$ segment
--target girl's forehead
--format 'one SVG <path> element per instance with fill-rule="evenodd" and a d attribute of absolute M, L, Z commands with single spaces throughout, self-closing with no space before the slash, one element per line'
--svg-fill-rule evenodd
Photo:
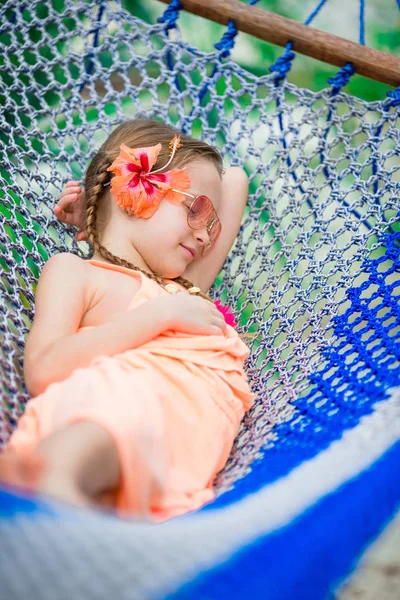
<path fill-rule="evenodd" d="M 187 169 L 190 179 L 190 187 L 187 191 L 195 195 L 207 195 L 216 207 L 219 205 L 222 188 L 222 180 L 216 167 L 210 160 L 200 159 L 187 164 Z"/>
<path fill-rule="evenodd" d="M 203 158 L 199 158 L 189 162 L 186 166 L 187 170 L 194 176 L 204 176 L 215 177 L 213 176 L 219 177 L 218 171 L 216 167 L 212 161 L 208 159 Z"/>

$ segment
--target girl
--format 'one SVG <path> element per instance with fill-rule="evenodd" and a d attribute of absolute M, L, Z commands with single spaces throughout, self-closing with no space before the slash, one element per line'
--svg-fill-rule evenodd
<path fill-rule="evenodd" d="M 94 254 L 89 261 L 70 253 L 60 253 L 48 259 L 42 271 L 36 293 L 35 318 L 24 349 L 24 372 L 27 389 L 32 396 L 9 442 L 8 466 L 14 461 L 18 477 L 7 476 L 7 481 L 20 484 L 23 471 L 19 466 L 30 457 L 36 490 L 81 506 L 112 507 L 120 516 L 136 515 L 158 522 L 197 508 L 213 498 L 212 482 L 227 461 L 241 420 L 253 401 L 242 363 L 250 351 L 207 294 L 237 235 L 247 199 L 248 179 L 239 167 L 227 169 L 223 177 L 222 160 L 216 149 L 155 120 L 138 119 L 122 123 L 106 141 L 90 163 L 85 180 L 85 194 L 72 182 L 65 187 L 55 211 L 61 220 L 84 227 L 77 239 L 88 239 Z"/>

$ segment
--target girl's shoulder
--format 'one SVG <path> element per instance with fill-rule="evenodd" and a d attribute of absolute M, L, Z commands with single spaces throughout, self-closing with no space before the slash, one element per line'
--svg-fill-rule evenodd
<path fill-rule="evenodd" d="M 79 307 L 83 314 L 87 311 L 92 303 L 95 292 L 95 288 L 90 268 L 87 261 L 70 252 L 60 252 L 50 257 L 44 265 L 41 271 L 36 292 L 36 310 L 38 302 L 48 311 L 50 306 L 65 307 L 68 298 L 74 298 L 73 304 L 77 304 L 79 298 Z"/>
<path fill-rule="evenodd" d="M 69 252 L 61 252 L 51 256 L 44 265 L 41 271 L 39 279 L 39 285 L 45 280 L 50 280 L 63 283 L 63 286 L 69 286 L 73 283 L 74 286 L 81 284 L 84 285 L 89 272 L 87 264 L 85 260 L 74 254 Z"/>
<path fill-rule="evenodd" d="M 83 283 L 85 280 L 85 275 L 88 271 L 86 261 L 78 256 L 69 252 L 61 252 L 51 256 L 46 262 L 43 267 L 40 274 L 39 283 L 44 280 L 50 278 L 54 280 L 64 281 L 68 284 L 73 280 L 81 279 Z"/>
<path fill-rule="evenodd" d="M 95 267 L 91 262 L 71 253 L 63 252 L 52 256 L 45 264 L 41 273 L 36 291 L 34 324 L 30 336 L 34 341 L 30 344 L 35 350 L 50 339 L 64 335 L 75 333 L 82 327 L 99 325 L 111 320 L 120 314 L 127 311 L 135 295 L 140 287 L 140 279 L 136 276 L 129 276 L 130 270 L 117 267 L 110 269 L 105 264 L 99 263 Z"/>

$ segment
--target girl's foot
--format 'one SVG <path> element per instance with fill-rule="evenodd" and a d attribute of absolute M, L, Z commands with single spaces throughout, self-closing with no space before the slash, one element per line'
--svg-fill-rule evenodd
<path fill-rule="evenodd" d="M 4 483 L 13 486 L 18 486 L 28 490 L 34 490 L 44 470 L 44 460 L 40 457 L 32 453 L 24 453 L 18 454 L 11 450 L 5 450 L 0 453 L 0 483 Z"/>
<path fill-rule="evenodd" d="M 73 504 L 74 506 L 87 507 L 93 506 L 89 498 L 84 495 L 68 478 L 59 473 L 52 473 L 46 470 L 44 458 L 32 452 L 27 453 L 23 452 L 16 453 L 12 450 L 6 450 L 0 453 L 0 483 L 14 487 L 20 488 L 26 493 L 35 494 L 45 494 L 54 498 Z"/>
<path fill-rule="evenodd" d="M 71 479 L 62 472 L 55 472 L 47 471 L 42 476 L 37 486 L 37 492 L 41 494 L 45 494 L 55 499 L 64 501 L 78 507 L 94 508 L 94 505 L 90 497 L 85 495 Z"/>

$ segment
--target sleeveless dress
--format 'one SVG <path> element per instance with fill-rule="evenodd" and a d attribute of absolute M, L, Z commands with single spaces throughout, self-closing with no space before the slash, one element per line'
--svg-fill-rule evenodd
<path fill-rule="evenodd" d="M 115 512 L 122 517 L 141 517 L 157 523 L 198 508 L 215 497 L 212 486 L 215 476 L 226 464 L 242 418 L 254 401 L 242 363 L 250 351 L 229 324 L 227 335 L 195 335 L 169 330 L 140 346 L 112 356 L 98 356 L 86 368 L 76 368 L 65 380 L 49 384 L 45 391 L 29 401 L 8 444 L 15 450 L 33 450 L 41 439 L 74 422 L 91 421 L 105 428 L 114 440 L 120 461 L 121 477 L 116 496 Z M 118 271 L 140 279 L 140 287 L 127 309 L 133 310 L 152 298 L 169 293 L 141 272 L 95 260 L 87 260 L 92 266 Z"/>

